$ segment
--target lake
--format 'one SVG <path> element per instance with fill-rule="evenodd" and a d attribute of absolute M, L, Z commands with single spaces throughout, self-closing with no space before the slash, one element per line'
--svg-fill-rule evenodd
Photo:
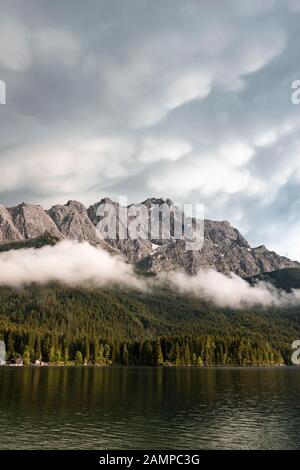
<path fill-rule="evenodd" d="M 0 449 L 300 449 L 300 368 L 295 367 L 279 368 L 190 368 L 73 367 L 0 367 Z"/>

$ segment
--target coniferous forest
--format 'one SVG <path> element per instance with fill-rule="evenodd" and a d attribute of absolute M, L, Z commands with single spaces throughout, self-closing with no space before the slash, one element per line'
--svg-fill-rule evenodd
<path fill-rule="evenodd" d="M 142 293 L 130 290 L 71 287 L 53 284 L 46 286 L 33 285 L 17 289 L 0 287 L 0 337 L 6 344 L 8 358 L 22 356 L 26 365 L 38 360 L 53 364 L 144 365 L 205 366 L 216 365 L 233 366 L 290 364 L 291 342 L 300 337 L 300 321 L 297 309 L 281 310 L 250 309 L 241 311 L 217 308 L 199 299 L 180 295 L 166 288 L 154 293 Z"/>

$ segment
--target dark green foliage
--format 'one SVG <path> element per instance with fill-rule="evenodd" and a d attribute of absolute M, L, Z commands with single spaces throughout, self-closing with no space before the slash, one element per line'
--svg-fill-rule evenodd
<path fill-rule="evenodd" d="M 258 281 L 263 281 L 271 283 L 277 288 L 289 292 L 293 289 L 300 289 L 300 269 L 294 268 L 288 268 L 268 273 L 261 274 L 247 279 L 251 284 L 253 284 Z"/>
<path fill-rule="evenodd" d="M 180 295 L 172 291 L 165 289 L 151 293 L 142 293 L 131 290 L 74 288 L 57 285 L 41 286 L 32 285 L 25 288 L 17 289 L 0 287 L 0 338 L 5 340 L 9 357 L 22 355 L 27 362 L 38 359 L 52 363 L 77 363 L 155 365 L 167 364 L 180 366 L 189 365 L 257 365 L 290 363 L 292 341 L 300 337 L 300 317 L 297 309 L 287 310 L 271 310 L 255 309 L 244 311 L 216 308 L 198 299 Z"/>
<path fill-rule="evenodd" d="M 17 241 L 12 242 L 5 244 L 1 244 L 0 247 L 0 252 L 8 251 L 13 250 L 17 250 L 27 248 L 40 248 L 47 245 L 51 245 L 52 246 L 56 244 L 59 240 L 58 238 L 46 232 L 44 234 L 39 237 L 30 239 L 31 240 Z"/>

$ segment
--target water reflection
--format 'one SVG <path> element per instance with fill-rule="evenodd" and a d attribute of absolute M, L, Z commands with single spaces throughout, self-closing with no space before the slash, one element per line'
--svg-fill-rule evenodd
<path fill-rule="evenodd" d="M 0 368 L 0 404 L 1 448 L 80 448 L 84 449 L 143 448 L 239 449 L 264 448 L 269 449 L 300 448 L 298 433 L 300 422 L 300 370 L 296 368 L 263 368 L 239 369 L 213 368 L 209 369 L 181 368 L 58 368 Z"/>

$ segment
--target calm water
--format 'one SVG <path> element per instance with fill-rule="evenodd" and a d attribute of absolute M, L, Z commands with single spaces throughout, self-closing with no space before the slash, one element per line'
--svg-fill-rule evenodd
<path fill-rule="evenodd" d="M 0 370 L 0 427 L 1 431 L 0 448 L 44 449 L 156 449 L 300 449 L 300 368 L 245 369 L 139 368 L 2 368 Z"/>

